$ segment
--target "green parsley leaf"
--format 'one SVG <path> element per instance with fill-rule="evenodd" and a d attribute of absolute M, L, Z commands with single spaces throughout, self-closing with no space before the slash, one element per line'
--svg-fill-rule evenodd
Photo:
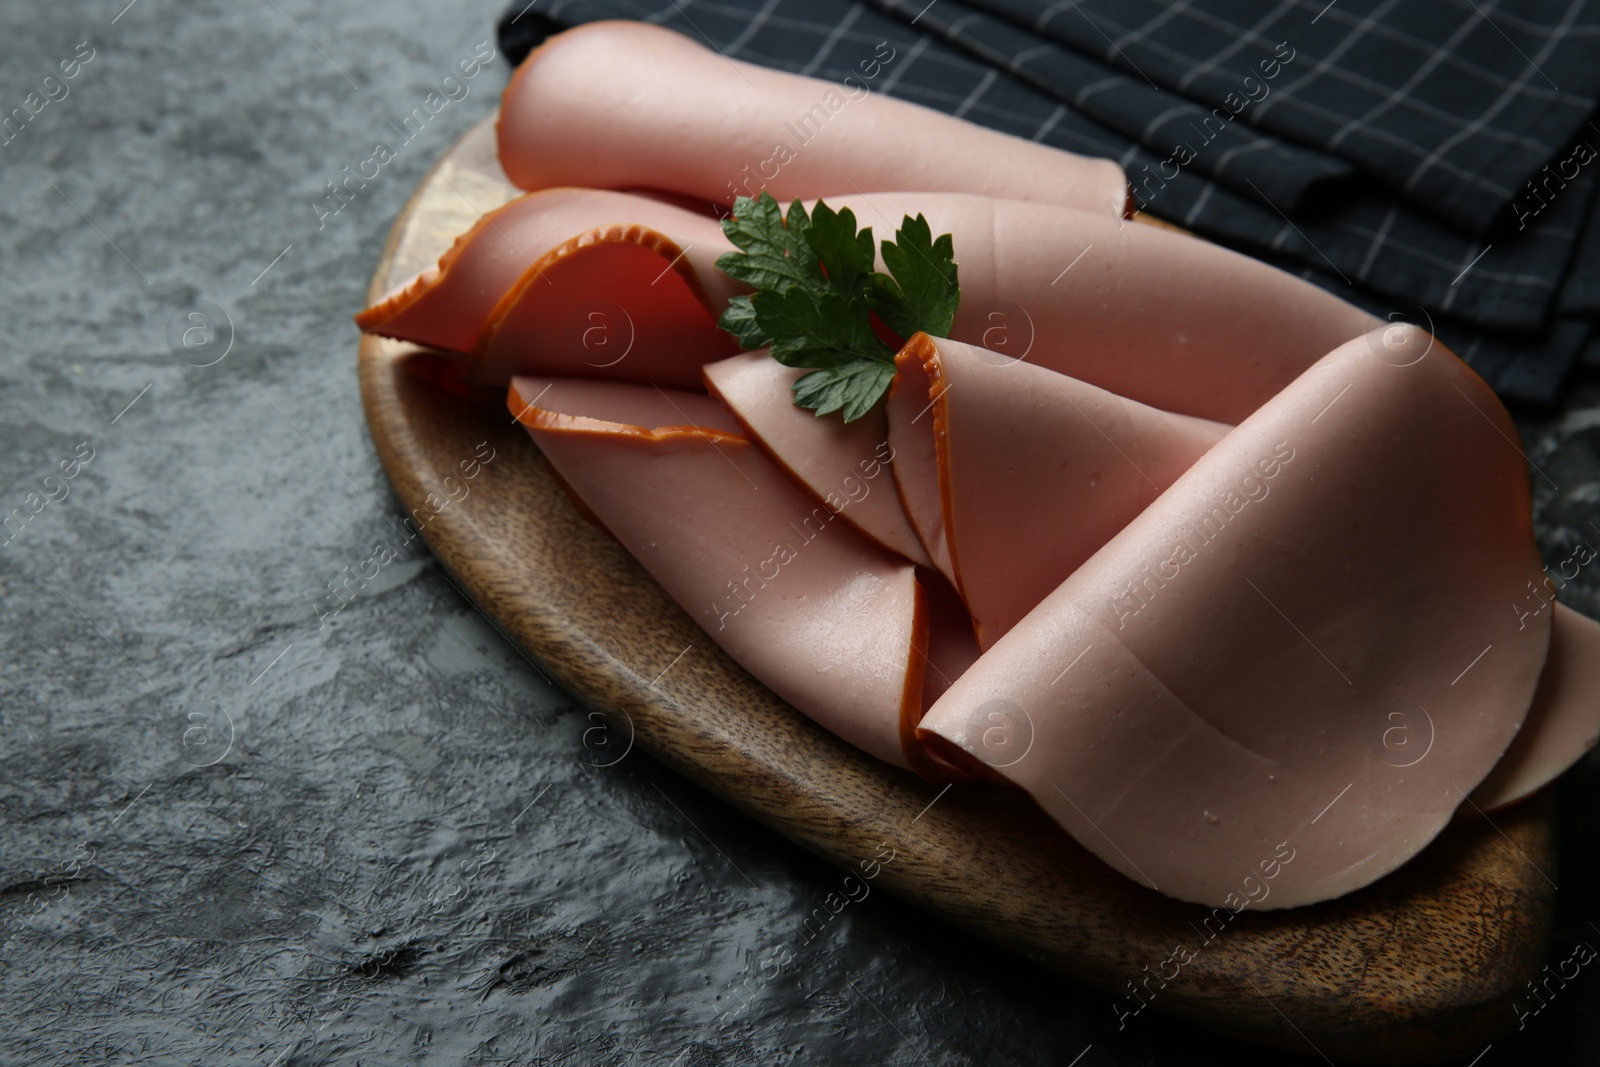
<path fill-rule="evenodd" d="M 933 241 L 930 227 L 920 212 L 914 219 L 907 217 L 897 231 L 895 243 L 883 241 L 882 256 L 893 277 L 875 273 L 870 298 L 872 308 L 887 325 L 902 337 L 908 338 L 918 330 L 940 337 L 948 336 L 959 302 L 959 286 L 951 236 L 947 234 Z"/>
<path fill-rule="evenodd" d="M 826 290 L 816 294 L 796 288 L 781 292 L 765 290 L 752 295 L 751 302 L 761 328 L 771 336 L 770 354 L 782 364 L 793 367 L 827 367 L 859 358 L 870 358 L 893 365 L 894 352 L 873 333 L 869 316 L 861 314 L 846 295 Z"/>
<path fill-rule="evenodd" d="M 811 223 L 798 199 L 791 207 L 787 225 L 780 209 L 770 194 L 764 193 L 757 201 L 743 196 L 736 199 L 733 215 L 723 220 L 722 227 L 729 240 L 742 252 L 724 254 L 715 265 L 731 277 L 757 288 L 783 291 L 796 286 L 814 290 L 826 288 L 827 283 L 816 254 L 804 240 Z"/>
<path fill-rule="evenodd" d="M 870 227 L 857 234 L 855 217 L 849 208 L 837 213 L 820 200 L 813 210 L 805 240 L 821 263 L 831 289 L 852 296 L 874 275 L 875 262 L 873 237 Z"/>
<path fill-rule="evenodd" d="M 792 388 L 795 403 L 800 407 L 814 409 L 819 417 L 841 409 L 845 421 L 850 422 L 866 414 L 890 386 L 896 371 L 894 363 L 865 358 L 856 358 L 832 367 L 816 370 L 799 378 Z"/>
<path fill-rule="evenodd" d="M 728 307 L 719 319 L 718 326 L 735 337 L 743 349 L 748 350 L 759 348 L 770 344 L 770 339 L 757 323 L 750 296 L 740 296 L 731 299 Z"/>
<path fill-rule="evenodd" d="M 890 274 L 877 272 L 872 229 L 857 230 L 857 220 L 849 208 L 836 212 L 819 200 L 810 215 L 796 199 L 785 214 L 770 193 L 738 198 L 722 229 L 739 251 L 718 258 L 717 268 L 757 290 L 750 295 L 734 298 L 718 323 L 747 350 L 767 346 L 772 356 L 787 367 L 816 368 L 793 383 L 794 403 L 822 415 L 840 411 L 847 422 L 861 417 L 883 397 L 895 376 L 895 350 L 876 333 L 873 315 L 903 339 L 921 331 L 940 336 L 948 334 L 960 298 L 951 235 L 934 238 L 924 216 L 905 217 L 894 242 L 882 241 L 881 254 Z"/>

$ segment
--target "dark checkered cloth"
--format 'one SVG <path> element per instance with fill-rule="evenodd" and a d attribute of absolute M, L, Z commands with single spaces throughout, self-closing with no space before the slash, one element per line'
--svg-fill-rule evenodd
<path fill-rule="evenodd" d="M 1514 113 L 1524 124 L 1515 151 L 1534 159 L 1556 121 L 1527 118 L 1536 103 L 1564 117 L 1577 108 L 1566 80 L 1572 51 L 1557 37 L 1528 53 L 1567 93 L 1529 87 L 1525 61 L 1501 64 L 1512 73 L 1475 78 L 1472 93 L 1497 84 L 1501 94 L 1465 122 L 1426 93 L 1422 98 L 1436 141 L 1418 157 L 1422 126 L 1412 139 L 1413 194 L 1375 172 L 1384 157 L 1371 146 L 1399 135 L 1351 129 L 1326 117 L 1302 137 L 1285 136 L 1275 124 L 1308 109 L 1328 109 L 1318 81 L 1345 83 L 1355 75 L 1331 70 L 1341 59 L 1318 52 L 1345 46 L 1341 56 L 1399 41 L 1375 29 L 1380 0 L 1340 0 L 1334 5 L 1207 0 L 1203 16 L 1191 2 L 1162 6 L 1185 21 L 1241 24 L 1242 9 L 1271 9 L 1267 28 L 1240 34 L 1202 60 L 1180 59 L 1156 29 L 1128 30 L 1081 1 L 1037 5 L 1028 0 L 870 0 L 515 0 L 500 22 L 502 51 L 514 62 L 547 35 L 565 26 L 607 18 L 636 18 L 668 26 L 737 58 L 825 79 L 840 80 L 885 40 L 897 53 L 875 88 L 993 128 L 1076 152 L 1113 158 L 1126 169 L 1142 208 L 1300 275 L 1378 313 L 1429 325 L 1507 398 L 1549 403 L 1584 352 L 1600 309 L 1600 274 L 1568 274 L 1573 260 L 1600 265 L 1600 231 L 1580 251 L 1600 165 L 1582 167 L 1525 210 L 1524 222 L 1481 238 L 1442 218 L 1485 200 L 1481 183 L 1455 197 L 1449 210 L 1419 204 L 1420 192 L 1466 161 L 1510 156 L 1514 147 L 1484 130 Z M 1430 84 L 1416 60 L 1391 57 L 1382 73 L 1395 87 Z M 1091 56 L 1060 27 L 1074 23 L 1120 33 Z M 1539 21 L 1521 14 L 1512 27 L 1492 3 L 1481 6 L 1517 46 Z M 1382 131 L 1414 106 L 1366 104 Z M 1461 72 L 1465 59 L 1430 55 L 1423 66 Z M 1593 41 L 1588 25 L 1573 14 L 1565 23 L 1579 44 Z M 1577 137 L 1532 165 L 1570 160 Z M 1467 30 L 1474 64 L 1486 64 L 1484 38 Z M 1051 36 L 1019 28 L 1031 9 L 1042 24 Z M 1145 62 L 1141 48 L 1163 53 L 1166 65 Z M 1174 157 L 1175 137 L 1193 149 L 1192 157 Z M 1323 24 L 1345 27 L 1327 46 Z M 1112 7 L 1126 23 L 1137 4 Z M 1600 74 L 1587 69 L 1573 84 L 1596 81 Z M 1500 176 L 1506 168 L 1498 161 L 1481 172 Z M 1412 0 L 1420 7 L 1438 8 L 1440 0 Z M 1364 86 L 1383 80 L 1366 70 Z"/>
<path fill-rule="evenodd" d="M 1555 181 L 1547 213 L 1530 199 L 1522 231 L 1487 241 L 1457 230 L 1428 210 L 1431 194 L 1403 198 L 1350 160 L 1257 131 L 1245 121 L 1278 104 L 1302 81 L 1316 86 L 1317 59 L 1286 40 L 1264 46 L 1233 74 L 1232 87 L 1204 106 L 1104 65 L 953 0 L 871 0 L 991 64 L 1002 66 L 1172 163 L 1155 169 L 1129 168 L 1139 201 L 1154 213 L 1255 252 L 1280 252 L 1383 293 L 1407 296 L 1430 309 L 1454 313 L 1486 327 L 1535 328 L 1548 316 L 1596 181 L 1581 167 L 1578 182 Z M 1179 164 L 1216 180 L 1218 192 L 1177 209 L 1160 176 Z M 1049 28 L 1070 7 L 1072 27 L 1098 27 L 1080 4 L 1055 3 L 1037 20 Z M 1185 25 L 1196 16 L 1192 8 L 1180 4 L 1167 10 L 1185 10 Z M 1174 153 L 1178 144 L 1193 150 L 1191 159 Z M 1527 163 L 1531 175 L 1551 157 Z M 1009 9 L 1023 6 L 1023 0 L 1004 0 Z M 1509 194 L 1500 208 L 1511 210 Z"/>
<path fill-rule="evenodd" d="M 1033 33 L 1211 107 L 1217 107 L 1285 43 L 1297 53 L 1266 98 L 1239 115 L 1245 122 L 1355 163 L 1389 188 L 1469 233 L 1485 237 L 1530 177 L 1582 135 L 1600 92 L 1600 10 L 1583 0 L 1163 0 L 968 0 L 972 8 L 998 14 Z"/>
<path fill-rule="evenodd" d="M 1226 111 L 1215 115 L 1212 108 L 1158 87 L 1137 76 L 1114 69 L 1048 39 L 953 0 L 870 0 L 874 5 L 948 41 L 993 66 L 999 67 L 1164 156 L 1181 143 L 1197 149 L 1189 166 L 1240 193 L 1264 197 L 1292 215 L 1308 208 L 1322 195 L 1342 196 L 1359 173 L 1352 162 L 1260 131 Z M 1257 77 L 1253 84 L 1262 104 L 1270 100 L 1274 80 Z M 1279 62 L 1277 75 L 1287 71 Z"/>

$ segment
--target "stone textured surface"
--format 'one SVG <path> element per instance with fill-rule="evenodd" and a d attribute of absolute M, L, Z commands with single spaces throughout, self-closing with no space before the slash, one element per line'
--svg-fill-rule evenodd
<path fill-rule="evenodd" d="M 506 72 L 493 63 L 409 140 L 393 128 L 491 35 L 500 3 L 219 4 L 71 2 L 0 7 L 0 114 L 16 108 L 86 41 L 94 56 L 0 151 L 0 307 L 9 342 L 0 358 L 0 513 L 43 505 L 0 550 L 0 1063 L 863 1064 L 1278 1062 L 1271 1056 L 1145 1012 L 1119 1030 L 1111 1001 L 927 919 L 880 892 L 848 907 L 810 944 L 799 926 L 842 874 L 748 822 L 636 752 L 610 768 L 582 707 L 544 680 L 455 590 L 419 545 L 323 623 L 329 584 L 367 560 L 398 510 L 361 421 L 351 323 L 391 220 L 434 157 L 493 106 Z M 1564 413 L 1522 416 L 1542 544 L 1552 565 L 1600 534 L 1600 384 L 1575 389 Z M 1552 971 L 1583 941 L 1598 946 L 1600 776 L 1591 758 L 1563 783 L 1562 915 L 1552 948 Z M 1600 979 L 1590 967 L 1540 993 L 1548 1004 L 1482 1062 L 1592 1062 L 1600 1050 Z M 369 156 L 380 139 L 397 153 L 339 214 L 318 218 L 330 182 Z M 1600 560 L 1562 594 L 1579 609 L 1600 614 Z M 70 482 L 41 480 L 92 451 Z M 797 962 L 780 972 L 761 965 L 788 946 Z"/>

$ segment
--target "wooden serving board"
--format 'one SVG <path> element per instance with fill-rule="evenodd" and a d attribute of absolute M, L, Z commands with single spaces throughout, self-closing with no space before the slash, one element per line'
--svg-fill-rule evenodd
<path fill-rule="evenodd" d="M 378 453 L 408 512 L 444 498 L 443 481 L 486 440 L 496 451 L 467 496 L 426 522 L 424 538 L 461 588 L 525 651 L 641 748 L 776 831 L 831 861 L 853 868 L 886 841 L 897 853 L 877 884 L 945 919 L 1137 1007 L 1128 990 L 1184 945 L 1194 956 L 1152 999 L 1150 1007 L 1228 1034 L 1303 1054 L 1380 1063 L 1416 1063 L 1474 1054 L 1513 1026 L 1512 1002 L 1545 960 L 1555 892 L 1542 873 L 1554 868 L 1553 801 L 1545 796 L 1484 822 L 1453 827 L 1408 865 L 1367 889 L 1329 903 L 1283 912 L 1241 913 L 1217 933 L 1206 909 L 1164 898 L 1111 870 L 1025 801 L 981 786 L 956 786 L 947 793 L 853 749 L 812 724 L 729 659 L 618 545 L 576 513 L 528 436 L 508 419 L 501 394 L 466 397 L 435 384 L 442 357 L 404 344 L 364 336 L 358 358 L 365 412 Z M 486 120 L 452 148 L 422 183 L 395 223 L 372 282 L 373 299 L 433 261 L 484 212 L 516 196 L 495 160 L 492 124 Z"/>

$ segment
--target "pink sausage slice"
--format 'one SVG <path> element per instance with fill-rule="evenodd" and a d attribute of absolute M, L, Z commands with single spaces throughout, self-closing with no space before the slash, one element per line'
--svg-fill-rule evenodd
<path fill-rule="evenodd" d="M 1510 745 L 1531 704 L 1549 641 L 1549 612 L 1521 621 L 1507 607 L 1543 576 L 1532 535 L 1528 481 L 1514 426 L 1489 388 L 1444 347 L 1412 327 L 1389 327 L 1342 345 L 1236 427 L 960 677 L 925 717 L 920 732 L 950 757 L 997 769 L 1029 794 L 1081 843 L 1128 877 L 1174 897 L 1218 907 L 1288 907 L 1340 896 L 1398 867 L 1430 842 Z M 1419 723 L 1424 712 L 1433 722 L 1433 745 L 1420 760 L 1392 745 L 1395 713 Z M 1016 725 L 992 755 L 995 715 Z"/>
<path fill-rule="evenodd" d="M 570 185 L 617 189 L 658 187 L 723 205 L 765 188 L 781 200 L 893 189 L 961 191 L 1079 208 L 1111 219 L 1124 216 L 1129 197 L 1122 169 L 1112 161 L 1082 157 L 994 131 L 871 91 L 869 85 L 846 86 L 728 59 L 684 35 L 635 21 L 589 23 L 549 38 L 519 65 L 503 94 L 498 129 L 500 161 L 512 182 L 525 189 Z M 889 57 L 885 66 L 914 62 L 910 56 Z"/>
<path fill-rule="evenodd" d="M 882 406 L 848 425 L 837 416 L 821 417 L 792 403 L 791 386 L 805 371 L 782 366 L 761 349 L 707 365 L 703 372 L 708 389 L 729 407 L 752 439 L 820 501 L 878 543 L 921 565 L 932 565 L 901 506 L 890 467 L 893 457 Z"/>
<path fill-rule="evenodd" d="M 1225 425 L 1148 407 L 1050 370 L 957 342 L 918 334 L 898 354 L 899 371 L 888 406 L 889 441 L 896 454 L 917 457 L 894 468 L 903 480 L 915 471 L 935 480 L 904 491 L 919 529 L 928 530 L 974 619 L 980 647 L 989 648 L 1228 432 Z"/>
<path fill-rule="evenodd" d="M 1183 234 L 1069 210 L 977 196 L 885 193 L 827 199 L 834 208 L 850 207 L 878 239 L 892 237 L 904 214 L 923 213 L 935 234 L 951 233 L 959 270 L 961 300 L 950 338 L 1054 370 L 1143 404 L 1232 425 L 1249 415 L 1332 349 L 1374 328 L 1380 320 L 1323 290 L 1271 266 Z"/>
<path fill-rule="evenodd" d="M 913 732 L 923 712 L 922 689 L 930 649 L 927 601 L 911 564 L 873 544 L 810 499 L 744 437 L 720 403 L 701 394 L 613 382 L 519 377 L 512 381 L 507 402 L 572 493 L 724 650 L 793 706 L 845 740 L 888 762 L 936 777 L 948 775 L 921 748 Z M 961 673 L 959 646 L 954 661 L 932 667 L 946 676 Z M 943 642 L 932 650 L 936 656 L 952 647 Z"/>
<path fill-rule="evenodd" d="M 737 351 L 734 341 L 714 324 L 730 298 L 745 289 L 713 268 L 717 256 L 730 249 L 716 221 L 648 197 L 585 189 L 551 189 L 519 198 L 485 216 L 449 249 L 437 264 L 356 316 L 365 331 L 476 357 L 474 380 L 500 386 L 521 369 L 574 375 L 605 374 L 698 388 L 700 362 Z"/>
<path fill-rule="evenodd" d="M 1600 623 L 1566 607 L 1551 603 L 1546 610 L 1554 610 L 1549 653 L 1529 714 L 1513 743 L 1485 781 L 1472 793 L 1464 817 L 1475 809 L 1487 814 L 1528 797 L 1565 771 L 1600 741 Z"/>

